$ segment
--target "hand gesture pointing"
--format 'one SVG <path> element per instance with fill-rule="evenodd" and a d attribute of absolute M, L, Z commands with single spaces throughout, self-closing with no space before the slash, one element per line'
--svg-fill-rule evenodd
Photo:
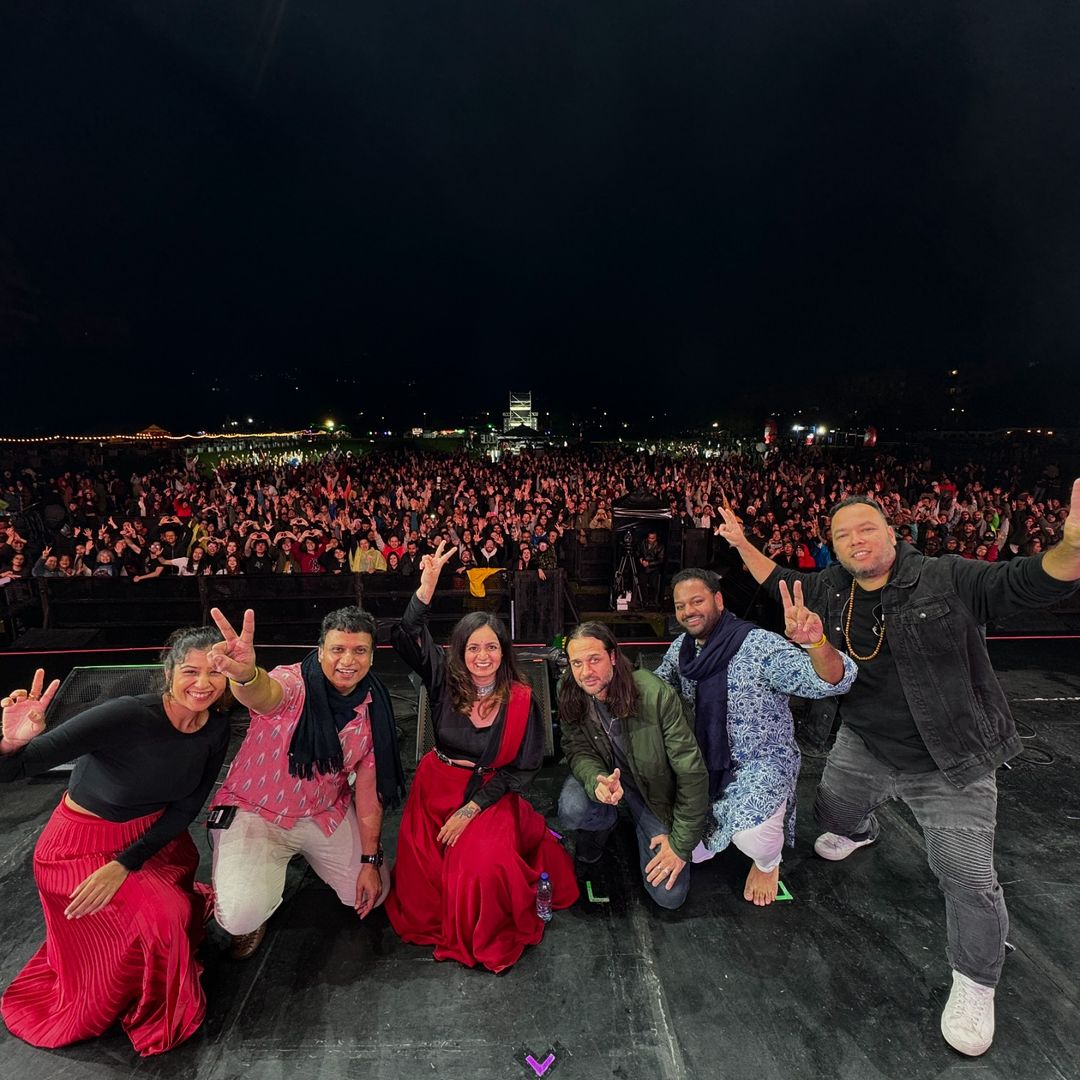
<path fill-rule="evenodd" d="M 2 743 L 0 751 L 9 753 L 24 746 L 45 729 L 44 719 L 46 711 L 60 685 L 60 680 L 55 678 L 43 694 L 44 670 L 39 668 L 35 673 L 30 690 L 18 689 L 0 700 L 2 711 Z"/>
<path fill-rule="evenodd" d="M 595 794 L 597 801 L 609 805 L 618 805 L 624 795 L 620 777 L 620 768 L 615 768 L 609 777 L 598 773 Z"/>
<path fill-rule="evenodd" d="M 238 634 L 220 609 L 212 608 L 210 614 L 225 640 L 215 643 L 208 652 L 209 662 L 214 669 L 238 683 L 247 683 L 256 673 L 256 661 L 254 645 L 254 613 L 252 609 L 245 610 L 241 632 Z"/>
<path fill-rule="evenodd" d="M 788 590 L 787 583 L 781 579 L 779 586 L 785 621 L 785 634 L 792 642 L 801 646 L 818 644 L 824 635 L 822 620 L 817 614 L 806 607 L 804 603 L 802 585 L 800 581 L 795 581 L 793 587 L 793 596 Z"/>

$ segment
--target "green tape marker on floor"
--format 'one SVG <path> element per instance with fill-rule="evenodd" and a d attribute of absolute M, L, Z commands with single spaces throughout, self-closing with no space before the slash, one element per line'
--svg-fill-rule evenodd
<path fill-rule="evenodd" d="M 792 895 L 788 890 L 782 880 L 778 880 L 778 893 L 776 897 L 776 901 L 790 901 L 794 899 Z"/>
<path fill-rule="evenodd" d="M 586 881 L 586 888 L 589 901 L 593 903 L 610 903 L 610 898 L 599 897 L 594 895 L 591 881 Z"/>

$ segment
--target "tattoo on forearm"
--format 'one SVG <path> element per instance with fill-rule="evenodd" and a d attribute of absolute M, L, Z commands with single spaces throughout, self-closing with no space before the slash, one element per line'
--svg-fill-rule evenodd
<path fill-rule="evenodd" d="M 469 819 L 473 818 L 477 813 L 478 811 L 475 807 L 465 806 L 456 811 L 455 816 L 460 816 Z"/>

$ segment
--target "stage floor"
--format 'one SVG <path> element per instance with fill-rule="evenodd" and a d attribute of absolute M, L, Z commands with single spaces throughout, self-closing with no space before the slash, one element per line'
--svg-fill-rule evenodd
<path fill-rule="evenodd" d="M 781 876 L 793 899 L 759 910 L 741 899 L 748 861 L 733 850 L 694 870 L 690 898 L 681 913 L 659 913 L 642 892 L 629 825 L 590 876 L 578 906 L 556 914 L 543 941 L 502 977 L 432 960 L 428 949 L 400 943 L 380 910 L 361 924 L 299 860 L 290 867 L 288 894 L 255 958 L 243 964 L 228 961 L 216 926 L 203 954 L 210 1015 L 191 1041 L 162 1057 L 139 1059 L 121 1032 L 59 1051 L 35 1050 L 0 1029 L 2 1075 L 20 1080 L 139 1077 L 211 1080 L 343 1077 L 532 1080 L 553 1055 L 544 1075 L 561 1078 L 753 1078 L 760 1080 L 923 1078 L 967 1075 L 1010 1080 L 1080 1077 L 1080 877 L 1080 640 L 992 642 L 991 654 L 1025 738 L 1026 753 L 1000 774 L 997 865 L 1011 914 L 1011 952 L 998 994 L 996 1044 L 980 1059 L 966 1059 L 944 1044 L 937 1025 L 949 986 L 943 903 L 926 861 L 920 833 L 906 809 L 885 807 L 881 841 L 837 865 L 814 856 L 812 802 L 823 759 L 806 757 L 799 787 L 798 844 L 786 854 Z M 8 786 L 0 792 L 0 985 L 6 985 L 40 943 L 44 930 L 30 866 L 34 842 L 65 785 L 49 778 Z M 410 766 L 415 696 L 404 672 L 380 654 L 380 672 L 391 685 Z M 566 766 L 550 766 L 535 786 L 532 802 L 554 823 L 554 803 Z M 400 814 L 393 815 L 385 832 L 392 852 Z M 194 828 L 195 838 L 206 855 L 204 829 Z"/>

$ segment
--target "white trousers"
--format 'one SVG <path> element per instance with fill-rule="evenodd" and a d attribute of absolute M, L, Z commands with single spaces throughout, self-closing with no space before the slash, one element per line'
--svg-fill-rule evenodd
<path fill-rule="evenodd" d="M 211 831 L 214 846 L 212 867 L 216 920 L 225 931 L 233 935 L 247 934 L 255 930 L 269 918 L 282 902 L 288 863 L 297 854 L 303 855 L 317 875 L 336 892 L 342 903 L 350 907 L 355 906 L 357 877 L 362 866 L 359 827 L 354 808 L 350 806 L 344 820 L 329 838 L 312 820 L 304 819 L 288 830 L 273 824 L 257 814 L 238 809 L 229 829 Z M 384 902 L 390 886 L 390 868 L 385 863 L 380 869 L 382 888 L 376 907 Z"/>
<path fill-rule="evenodd" d="M 781 861 L 785 837 L 784 820 L 787 806 L 785 801 L 766 821 L 751 829 L 737 831 L 732 834 L 732 841 L 738 849 L 751 858 L 759 870 L 764 873 L 770 872 L 778 866 Z"/>

